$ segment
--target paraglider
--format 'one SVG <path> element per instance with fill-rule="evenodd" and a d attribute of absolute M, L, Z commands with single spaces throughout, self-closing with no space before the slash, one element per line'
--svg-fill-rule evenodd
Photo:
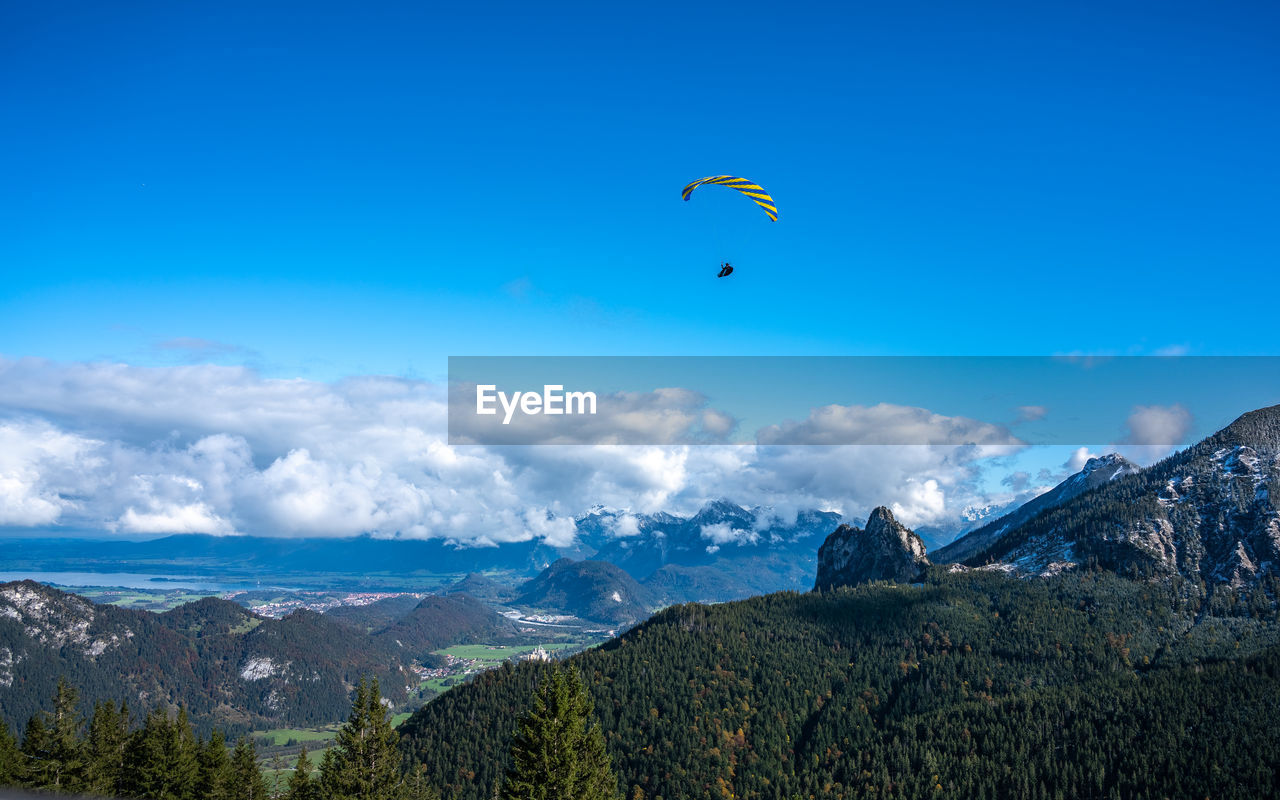
<path fill-rule="evenodd" d="M 759 185 L 746 178 L 724 175 L 719 175 L 702 178 L 687 185 L 682 191 L 683 200 L 688 201 L 694 189 L 704 185 L 721 185 L 735 190 L 748 197 L 764 211 L 771 221 L 777 221 L 777 209 L 773 198 Z M 729 276 L 733 272 L 733 268 L 727 260 L 720 264 L 721 269 L 717 276 L 721 278 Z"/>
<path fill-rule="evenodd" d="M 687 202 L 693 190 L 699 186 L 706 185 L 723 185 L 732 188 L 749 197 L 762 208 L 772 221 L 777 221 L 777 210 L 773 198 L 760 186 L 745 178 L 723 175 L 703 178 L 688 184 L 682 191 L 682 198 Z"/>

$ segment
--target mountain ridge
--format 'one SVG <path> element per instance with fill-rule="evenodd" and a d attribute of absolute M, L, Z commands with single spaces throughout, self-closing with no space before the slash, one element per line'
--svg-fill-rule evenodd
<path fill-rule="evenodd" d="M 1139 467 L 1118 454 L 1112 453 L 1099 457 L 1090 458 L 1081 470 L 1065 479 L 1049 490 L 992 521 L 961 536 L 952 542 L 932 552 L 930 559 L 936 563 L 952 563 L 965 561 L 990 547 L 1005 533 L 1025 523 L 1041 512 L 1066 502 L 1115 478 L 1138 471 Z"/>
<path fill-rule="evenodd" d="M 1030 787 L 1045 787 L 1046 796 L 1217 796 L 1226 775 L 1239 777 L 1240 796 L 1272 796 L 1279 785 L 1269 766 L 1280 754 L 1272 701 L 1280 687 L 1280 633 L 1274 603 L 1249 616 L 1200 614 L 1174 582 L 1151 584 L 1083 570 L 1044 580 L 1020 580 L 994 572 L 933 570 L 917 585 L 874 583 L 822 592 L 783 593 L 711 606 L 688 604 L 667 609 L 609 643 L 569 658 L 568 665 L 584 673 L 625 796 L 658 797 L 729 797 L 1023 797 Z M 488 672 L 426 705 L 400 727 L 402 755 L 448 798 L 479 800 L 489 797 L 507 765 L 506 737 L 548 665 L 529 663 Z M 1160 751 L 1162 769 L 1149 770 L 1150 750 L 1131 746 L 1135 740 L 1176 743 Z M 1089 755 L 1069 763 L 1026 757 L 1060 748 Z"/>
<path fill-rule="evenodd" d="M 30 580 L 0 584 L 0 715 L 8 725 L 21 725 L 50 696 L 60 675 L 80 687 L 85 701 L 125 700 L 136 710 L 182 704 L 203 728 L 215 724 L 232 728 L 319 724 L 341 718 L 349 706 L 351 689 L 363 675 L 377 675 L 392 702 L 403 702 L 414 677 L 403 660 L 358 631 L 310 611 L 297 611 L 279 620 L 262 617 L 224 600 L 208 598 L 161 614 L 95 603 Z"/>
<path fill-rule="evenodd" d="M 550 609 L 586 620 L 621 625 L 635 623 L 647 617 L 656 603 L 652 593 L 619 567 L 609 562 L 591 560 L 575 561 L 564 557 L 522 586 L 515 602 L 528 607 Z"/>
<path fill-rule="evenodd" d="M 1091 564 L 1113 571 L 1137 575 L 1175 575 L 1204 581 L 1211 591 L 1216 585 L 1245 586 L 1275 579 L 1280 569 L 1280 514 L 1271 493 L 1280 476 L 1280 405 L 1251 411 L 1207 438 L 1144 469 L 1122 475 L 1042 512 L 1003 534 L 989 546 L 961 562 L 964 566 L 999 568 L 1018 574 L 1044 574 Z"/>

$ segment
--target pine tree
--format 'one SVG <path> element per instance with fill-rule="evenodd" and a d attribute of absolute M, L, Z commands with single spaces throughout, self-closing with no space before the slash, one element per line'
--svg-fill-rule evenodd
<path fill-rule="evenodd" d="M 196 796 L 202 800 L 230 800 L 231 767 L 224 736 L 220 730 L 214 730 L 207 741 L 200 747 L 199 762 L 199 776 L 197 784 Z"/>
<path fill-rule="evenodd" d="M 124 794 L 150 800 L 182 800 L 182 795 L 175 792 L 173 777 L 170 770 L 170 747 L 173 737 L 172 729 L 175 725 L 163 709 L 154 709 L 146 715 L 142 727 L 133 733 L 128 747 L 127 764 L 123 780 Z"/>
<path fill-rule="evenodd" d="M 65 678 L 60 678 L 55 693 L 53 710 L 47 720 L 49 762 L 45 788 L 66 792 L 76 792 L 81 789 L 85 770 L 84 749 L 82 739 L 84 720 L 78 709 L 79 698 L 77 690 L 67 682 Z"/>
<path fill-rule="evenodd" d="M 387 710 L 382 704 L 377 679 L 370 682 L 362 679 L 358 687 L 350 716 L 336 738 L 335 747 L 327 752 L 321 766 L 321 794 L 328 800 L 388 800 L 400 790 L 399 755 L 396 745 L 398 736 L 390 724 Z"/>
<path fill-rule="evenodd" d="M 285 768 L 283 759 L 278 751 L 272 754 L 269 768 L 270 778 L 269 793 L 272 798 L 279 798 L 283 796 L 282 784 L 284 783 L 283 774 Z"/>
<path fill-rule="evenodd" d="M 129 715 L 127 707 L 123 705 L 118 709 L 113 701 L 96 704 L 90 723 L 85 755 L 86 763 L 85 789 L 88 793 L 103 796 L 118 796 L 122 790 L 121 784 L 129 737 Z"/>
<path fill-rule="evenodd" d="M 81 737 L 83 719 L 77 711 L 78 693 L 64 679 L 60 679 L 54 697 L 54 711 L 37 713 L 29 721 L 21 749 L 24 760 L 21 779 L 23 783 L 34 788 L 61 791 L 78 791 L 81 787 L 85 767 Z"/>
<path fill-rule="evenodd" d="M 50 749 L 49 734 L 45 725 L 43 712 L 30 717 L 25 730 L 20 751 L 22 762 L 20 766 L 20 780 L 23 785 L 38 788 L 49 786 Z"/>
<path fill-rule="evenodd" d="M 239 739 L 231 757 L 231 771 L 230 794 L 231 800 L 266 800 L 270 797 L 266 782 L 258 766 L 256 752 L 253 742 L 246 736 Z"/>
<path fill-rule="evenodd" d="M 618 796 L 617 784 L 599 726 L 592 724 L 593 708 L 580 674 L 575 670 L 557 665 L 542 682 L 535 695 L 533 708 L 521 718 L 511 748 L 513 765 L 507 772 L 500 794 L 501 800 L 555 800 L 572 797 L 576 800 L 615 800 Z"/>
<path fill-rule="evenodd" d="M 18 784 L 21 779 L 21 770 L 22 756 L 19 750 L 17 742 L 6 724 L 0 721 L 0 787 L 10 786 Z"/>
<path fill-rule="evenodd" d="M 331 788 L 334 784 L 332 777 L 326 782 L 326 776 L 335 774 L 338 769 L 338 765 L 336 748 L 331 747 L 324 751 L 318 766 L 318 775 L 314 780 L 319 796 L 328 800 L 332 800 L 333 796 Z"/>
<path fill-rule="evenodd" d="M 420 766 L 412 770 L 411 774 L 406 777 L 399 800 L 440 800 L 440 793 L 427 782 L 425 767 Z"/>
<path fill-rule="evenodd" d="M 305 746 L 301 752 L 295 765 L 294 771 L 289 780 L 287 790 L 284 796 L 285 800 L 319 800 L 318 787 L 311 777 L 311 764 Z"/>
<path fill-rule="evenodd" d="M 156 709 L 147 714 L 142 727 L 131 736 L 121 774 L 121 793 L 149 800 L 188 800 L 195 797 L 199 778 L 199 746 L 184 710 L 180 709 L 176 717 L 171 719 L 166 710 Z"/>
<path fill-rule="evenodd" d="M 174 796 L 180 798 L 194 797 L 199 778 L 199 746 L 184 707 L 179 709 L 176 719 L 170 728 L 167 749 L 170 777 Z"/>

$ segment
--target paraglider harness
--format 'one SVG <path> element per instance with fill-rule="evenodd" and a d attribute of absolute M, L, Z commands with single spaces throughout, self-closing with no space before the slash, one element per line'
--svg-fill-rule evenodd
<path fill-rule="evenodd" d="M 721 265 L 721 269 L 717 276 L 721 278 L 729 276 L 733 271 L 733 267 L 727 262 L 723 262 Z"/>

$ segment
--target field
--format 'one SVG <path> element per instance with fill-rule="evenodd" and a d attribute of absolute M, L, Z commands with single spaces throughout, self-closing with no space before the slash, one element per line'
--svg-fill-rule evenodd
<path fill-rule="evenodd" d="M 335 738 L 339 725 L 333 725 L 320 729 L 276 729 L 253 734 L 254 739 L 262 746 L 271 747 L 291 746 L 291 743 L 298 744 L 307 744 L 318 741 L 326 741 Z"/>
<path fill-rule="evenodd" d="M 541 647 L 551 653 L 579 646 L 571 643 L 562 642 L 558 643 L 504 646 L 498 645 L 455 645 L 435 652 L 440 655 L 450 655 L 458 659 L 478 661 L 485 668 L 491 668 L 499 665 L 504 661 L 526 655 Z"/>
<path fill-rule="evenodd" d="M 553 656 L 561 657 L 583 649 L 595 642 L 567 641 L 549 643 L 505 646 L 476 644 L 456 645 L 435 651 L 435 654 L 451 658 L 451 669 L 447 676 L 429 678 L 420 683 L 420 690 L 436 694 L 443 693 L 453 686 L 466 682 L 474 674 L 498 667 L 505 661 L 518 660 L 540 647 Z"/>
<path fill-rule="evenodd" d="M 334 724 L 325 727 L 308 729 L 282 728 L 253 732 L 251 736 L 257 746 L 259 760 L 269 787 L 283 786 L 292 773 L 299 753 L 305 746 L 314 773 L 317 769 L 324 754 L 332 745 L 341 725 Z M 399 712 L 390 717 L 392 727 L 398 726 L 411 716 L 411 712 Z"/>
<path fill-rule="evenodd" d="M 165 590 L 155 589 L 106 587 L 59 587 L 99 604 L 109 604 L 128 608 L 158 612 L 166 611 L 186 603 L 197 601 L 206 597 L 219 596 L 218 592 L 198 591 L 183 589 L 171 589 Z"/>

